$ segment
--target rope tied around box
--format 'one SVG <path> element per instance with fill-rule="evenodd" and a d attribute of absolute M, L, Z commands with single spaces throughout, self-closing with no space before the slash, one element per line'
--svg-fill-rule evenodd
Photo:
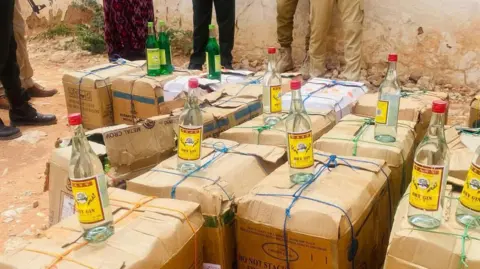
<path fill-rule="evenodd" d="M 148 203 L 159 197 L 149 196 L 151 197 L 145 197 L 141 199 L 137 202 L 132 202 L 119 199 L 111 198 L 110 197 L 110 201 L 113 201 L 133 205 L 133 207 L 131 208 L 120 207 L 119 209 L 126 209 L 129 211 L 113 222 L 116 224 L 126 218 L 141 207 L 152 208 L 164 210 L 173 212 L 178 213 L 183 216 L 193 233 L 194 239 L 194 246 L 195 262 L 194 268 L 198 269 L 197 263 L 198 259 L 198 248 L 197 244 L 198 240 L 195 228 L 186 213 L 180 210 L 175 209 L 167 207 L 148 205 Z M 22 250 L 47 255 L 55 258 L 45 269 L 50 269 L 57 268 L 54 266 L 63 260 L 75 263 L 89 269 L 94 269 L 96 268 L 86 264 L 74 259 L 67 257 L 71 253 L 89 244 L 89 241 L 84 241 L 69 249 L 62 253 L 53 253 L 41 250 L 32 249 L 26 248 Z M 83 232 L 82 235 L 74 241 L 65 245 L 61 248 L 67 247 L 77 242 L 83 235 Z M 120 269 L 124 267 L 124 264 Z"/>
<path fill-rule="evenodd" d="M 291 217 L 291 211 L 298 200 L 303 199 L 322 204 L 335 208 L 341 211 L 346 218 L 350 227 L 351 239 L 350 247 L 348 251 L 348 259 L 352 265 L 352 269 L 355 269 L 355 257 L 358 251 L 359 243 L 355 235 L 353 223 L 346 210 L 336 204 L 302 195 L 305 190 L 321 176 L 325 169 L 329 170 L 331 166 L 335 167 L 338 166 L 338 160 L 342 161 L 353 170 L 362 169 L 358 166 L 354 166 L 349 162 L 361 162 L 375 165 L 380 168 L 382 172 L 385 176 L 388 184 L 388 176 L 378 164 L 364 160 L 358 160 L 340 157 L 333 155 L 329 155 L 318 153 L 314 153 L 316 155 L 328 157 L 328 161 L 319 168 L 308 181 L 300 185 L 298 189 L 292 194 L 281 194 L 261 193 L 257 193 L 254 195 L 265 197 L 291 197 L 293 198 L 290 204 L 285 210 L 285 216 L 283 226 L 283 236 L 285 252 L 285 260 L 287 268 L 288 269 L 290 268 L 290 263 L 287 228 L 287 222 Z"/>

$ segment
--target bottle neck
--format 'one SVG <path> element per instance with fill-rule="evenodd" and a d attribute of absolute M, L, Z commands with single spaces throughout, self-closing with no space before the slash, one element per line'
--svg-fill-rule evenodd
<path fill-rule="evenodd" d="M 159 25 L 158 29 L 159 33 L 165 33 L 166 29 L 165 25 Z"/>
<path fill-rule="evenodd" d="M 189 88 L 187 94 L 187 101 L 190 106 L 190 107 L 197 106 L 198 106 L 198 97 L 197 95 L 199 92 L 198 88 Z"/>
<path fill-rule="evenodd" d="M 437 137 L 439 139 L 445 140 L 444 125 L 445 117 L 445 113 L 438 113 L 432 112 L 432 116 L 429 127 L 428 128 L 428 135 L 433 138 Z"/>
<path fill-rule="evenodd" d="M 267 71 L 272 72 L 272 73 L 276 71 L 276 59 L 275 54 L 268 54 L 267 61 L 268 59 Z"/>
<path fill-rule="evenodd" d="M 148 26 L 148 35 L 151 36 L 155 36 L 155 32 L 154 31 L 153 26 Z"/>
<path fill-rule="evenodd" d="M 397 65 L 397 62 L 390 61 L 389 64 L 386 77 L 386 80 L 395 81 L 397 80 L 397 73 L 396 69 Z"/>
<path fill-rule="evenodd" d="M 290 112 L 293 113 L 300 113 L 305 111 L 303 101 L 300 90 L 292 90 L 291 93 L 291 103 Z"/>
<path fill-rule="evenodd" d="M 73 150 L 78 152 L 79 151 L 83 150 L 87 150 L 87 147 L 91 147 L 90 146 L 85 135 L 85 132 L 82 125 L 81 124 L 79 125 L 72 126 L 73 131 L 74 135 L 72 139 L 72 144 Z"/>
<path fill-rule="evenodd" d="M 209 32 L 209 38 L 211 39 L 213 39 L 211 38 L 216 39 L 216 36 L 215 29 L 210 29 Z"/>

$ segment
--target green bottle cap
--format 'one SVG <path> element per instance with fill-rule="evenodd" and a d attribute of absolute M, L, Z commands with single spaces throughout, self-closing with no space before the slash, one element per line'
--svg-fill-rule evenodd
<path fill-rule="evenodd" d="M 211 29 L 215 29 L 215 25 L 211 24 L 209 26 L 210 31 Z"/>
<path fill-rule="evenodd" d="M 165 21 L 161 20 L 158 22 L 159 27 L 160 26 L 165 26 Z"/>
<path fill-rule="evenodd" d="M 153 27 L 153 22 L 148 22 L 147 25 L 149 27 Z"/>

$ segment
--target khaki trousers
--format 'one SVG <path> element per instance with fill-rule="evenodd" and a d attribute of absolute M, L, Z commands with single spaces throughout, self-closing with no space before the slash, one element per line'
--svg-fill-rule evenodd
<path fill-rule="evenodd" d="M 293 35 L 294 17 L 297 7 L 299 0 L 277 0 L 277 34 L 278 42 L 282 47 L 287 48 L 291 47 L 293 40 Z M 310 42 L 310 22 L 308 25 L 308 30 L 305 41 L 305 50 L 308 51 Z M 314 1 L 319 1 L 317 0 L 311 0 Z"/>
<path fill-rule="evenodd" d="M 343 25 L 345 46 L 344 49 L 346 64 L 346 68 L 342 74 L 349 80 L 356 81 L 360 79 L 361 63 L 361 56 L 363 24 L 364 15 L 363 0 L 312 0 L 310 17 L 311 25 L 311 37 L 310 46 L 311 72 L 312 76 L 317 76 L 325 73 L 326 48 L 327 35 L 329 31 L 335 4 L 337 3 Z"/>

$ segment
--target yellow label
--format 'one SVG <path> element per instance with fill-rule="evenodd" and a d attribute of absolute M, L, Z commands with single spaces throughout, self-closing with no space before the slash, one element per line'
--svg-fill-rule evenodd
<path fill-rule="evenodd" d="M 220 55 L 215 55 L 215 72 L 220 72 L 221 70 L 221 60 Z"/>
<path fill-rule="evenodd" d="M 100 175 L 98 176 L 79 180 L 77 179 L 71 179 L 72 191 L 75 200 L 76 210 L 78 212 L 79 222 L 83 224 L 92 224 L 103 221 L 105 217 L 102 204 L 101 191 L 100 193 L 99 182 L 104 182 L 104 175 Z"/>
<path fill-rule="evenodd" d="M 178 154 L 178 158 L 185 160 L 196 160 L 200 159 L 202 138 L 203 130 L 203 126 L 194 128 L 179 126 L 179 131 Z"/>
<path fill-rule="evenodd" d="M 462 205 L 476 212 L 480 212 L 480 167 L 472 163 L 466 178 L 462 193 L 461 192 L 460 201 Z"/>
<path fill-rule="evenodd" d="M 415 161 L 412 173 L 412 181 L 410 189 L 409 199 L 410 205 L 416 208 L 423 210 L 430 211 L 434 211 L 438 210 L 440 202 L 440 196 L 441 192 L 443 175 L 444 171 L 444 166 L 430 166 L 422 165 L 416 162 Z"/>
<path fill-rule="evenodd" d="M 281 95 L 282 91 L 281 90 L 281 86 L 271 86 L 270 89 L 270 112 L 274 113 L 281 112 L 282 110 L 282 102 Z"/>
<path fill-rule="evenodd" d="M 165 49 L 160 49 L 160 64 L 162 65 L 166 65 L 166 53 Z"/>
<path fill-rule="evenodd" d="M 147 68 L 150 69 L 159 69 L 160 67 L 161 60 L 160 51 L 159 49 L 147 49 Z"/>
<path fill-rule="evenodd" d="M 387 101 L 382 100 L 378 100 L 376 112 L 375 123 L 380 124 L 387 124 L 387 119 L 389 106 L 389 102 Z"/>
<path fill-rule="evenodd" d="M 312 131 L 308 131 L 303 133 L 288 133 L 288 141 L 289 159 L 289 163 L 290 167 L 298 169 L 308 168 L 314 166 L 313 147 L 313 140 Z"/>

